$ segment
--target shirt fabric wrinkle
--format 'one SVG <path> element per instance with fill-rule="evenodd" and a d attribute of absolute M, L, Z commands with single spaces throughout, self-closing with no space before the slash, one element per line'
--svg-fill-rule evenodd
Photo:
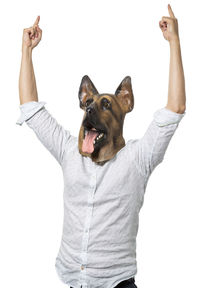
<path fill-rule="evenodd" d="M 156 134 L 154 145 L 153 143 L 151 154 L 150 152 L 150 163 L 149 167 L 150 173 L 151 174 L 153 170 L 151 167 L 152 167 L 152 160 L 154 149 L 154 148 L 156 145 L 156 143 L 160 134 L 160 130 L 158 128 L 157 132 L 157 136 Z M 146 176 L 147 178 L 147 175 Z"/>
<path fill-rule="evenodd" d="M 81 287 L 90 288 L 112 288 L 124 280 L 134 277 L 137 273 L 136 240 L 139 224 L 139 212 L 143 204 L 147 183 L 152 172 L 163 160 L 169 143 L 185 113 L 181 114 L 172 111 L 164 107 L 156 111 L 153 118 L 144 135 L 139 139 L 130 139 L 121 150 L 119 150 L 113 158 L 101 165 L 92 162 L 91 158 L 83 156 L 79 153 L 78 139 L 56 121 L 45 107 L 46 102 L 30 101 L 19 106 L 21 114 L 16 124 L 21 125 L 25 122 L 34 132 L 40 141 L 54 157 L 62 168 L 64 185 L 63 193 L 64 211 L 63 232 L 59 250 L 55 262 L 55 269 L 61 281 L 75 288 Z"/>

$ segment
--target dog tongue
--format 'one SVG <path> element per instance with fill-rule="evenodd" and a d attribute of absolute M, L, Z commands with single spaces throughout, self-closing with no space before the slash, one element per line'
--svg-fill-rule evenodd
<path fill-rule="evenodd" d="M 92 130 L 89 130 L 87 134 L 83 140 L 82 149 L 83 152 L 88 153 L 92 153 L 94 150 L 94 146 L 93 142 L 96 137 L 98 134 L 97 130 L 96 132 L 94 127 L 93 129 L 92 127 Z"/>

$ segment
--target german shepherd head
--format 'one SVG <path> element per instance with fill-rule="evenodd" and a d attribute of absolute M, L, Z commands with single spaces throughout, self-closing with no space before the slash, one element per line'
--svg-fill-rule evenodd
<path fill-rule="evenodd" d="M 125 115 L 133 109 L 134 105 L 134 98 L 132 90 L 131 80 L 130 76 L 125 77 L 116 90 L 115 94 L 109 94 L 107 93 L 99 94 L 93 83 L 86 74 L 82 79 L 79 90 L 79 98 L 80 108 L 85 111 L 79 134 L 79 152 L 84 156 L 89 156 L 95 163 L 102 165 L 107 161 L 114 157 L 119 150 L 125 146 L 125 141 L 123 137 L 123 126 Z"/>

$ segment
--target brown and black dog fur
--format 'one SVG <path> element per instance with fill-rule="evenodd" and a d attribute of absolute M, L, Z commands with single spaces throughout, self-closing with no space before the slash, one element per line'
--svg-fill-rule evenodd
<path fill-rule="evenodd" d="M 106 162 L 114 157 L 117 152 L 125 146 L 125 141 L 123 137 L 123 126 L 124 120 L 126 113 L 131 112 L 134 106 L 134 98 L 132 89 L 131 80 L 130 76 L 126 76 L 120 84 L 116 90 L 115 94 L 109 94 L 107 93 L 99 94 L 93 83 L 86 74 L 82 79 L 79 90 L 79 98 L 80 108 L 85 111 L 83 119 L 79 133 L 78 144 L 79 151 L 83 156 L 87 156 L 91 158 L 96 164 L 102 165 Z M 104 136 L 100 143 L 95 144 L 93 153 L 87 153 L 82 151 L 82 146 L 84 137 L 85 127 L 88 131 L 93 127 L 98 131 L 104 132 Z"/>

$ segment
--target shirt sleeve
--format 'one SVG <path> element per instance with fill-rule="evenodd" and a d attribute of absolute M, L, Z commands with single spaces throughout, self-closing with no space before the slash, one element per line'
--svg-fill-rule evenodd
<path fill-rule="evenodd" d="M 23 104 L 19 106 L 20 110 L 21 110 L 21 114 L 18 120 L 17 120 L 16 124 L 21 125 L 25 122 L 35 133 L 37 137 L 40 141 L 49 151 L 53 155 L 60 165 L 62 165 L 62 161 L 64 156 L 65 149 L 71 138 L 73 137 L 68 130 L 65 130 L 48 111 L 45 107 L 46 102 L 41 101 L 39 102 L 35 101 L 31 101 Z"/>
<path fill-rule="evenodd" d="M 185 113 L 181 114 L 172 111 L 164 107 L 158 110 L 154 113 L 152 122 L 151 122 L 142 138 L 137 140 L 131 140 L 130 147 L 135 148 L 134 153 L 132 152 L 135 161 L 142 175 L 146 178 L 150 177 L 149 176 L 158 164 L 161 163 L 164 158 L 164 156 L 170 141 L 176 130 L 182 118 L 184 117 Z"/>

